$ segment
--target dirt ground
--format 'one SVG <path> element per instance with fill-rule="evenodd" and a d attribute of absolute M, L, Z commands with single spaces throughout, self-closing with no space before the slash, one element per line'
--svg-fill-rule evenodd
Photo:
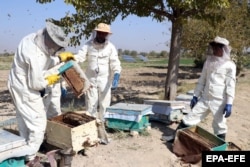
<path fill-rule="evenodd" d="M 171 144 L 161 141 L 161 137 L 164 135 L 170 135 L 177 126 L 177 123 L 168 124 L 157 122 L 151 122 L 151 129 L 147 131 L 147 135 L 143 134 L 136 136 L 128 136 L 128 132 L 120 133 L 123 137 L 120 136 L 116 133 L 108 133 L 112 140 L 108 145 L 100 145 L 88 148 L 85 152 L 86 155 L 76 154 L 73 158 L 72 163 L 72 167 L 143 167 L 167 167 L 181 167 L 191 166 L 193 167 L 200 166 L 200 163 L 196 164 L 185 164 L 173 153 Z M 163 94 L 167 68 L 161 68 L 147 67 L 149 68 L 129 69 L 122 70 L 120 83 L 118 91 L 112 92 L 112 104 L 119 102 L 136 103 L 142 103 L 144 99 L 159 99 L 160 94 Z M 237 82 L 236 95 L 233 107 L 233 112 L 231 116 L 228 120 L 229 129 L 226 140 L 233 142 L 244 150 L 250 150 L 250 133 L 248 128 L 250 127 L 249 107 L 250 101 L 250 70 L 245 70 L 242 73 Z M 15 112 L 6 85 L 8 75 L 8 71 L 0 71 L 1 78 L 0 79 L 0 121 L 15 117 Z M 179 82 L 196 83 L 199 76 L 199 69 L 181 67 L 179 73 Z M 199 124 L 202 127 L 211 132 L 212 132 L 211 125 L 212 116 L 210 114 L 203 122 Z M 74 102 L 80 105 L 85 104 L 79 99 Z M 65 98 L 64 102 L 68 100 Z"/>

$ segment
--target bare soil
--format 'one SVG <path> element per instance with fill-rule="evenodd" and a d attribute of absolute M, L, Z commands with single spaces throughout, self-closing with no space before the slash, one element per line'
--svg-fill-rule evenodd
<path fill-rule="evenodd" d="M 128 132 L 123 132 L 115 133 L 111 131 L 108 133 L 112 140 L 108 145 L 99 145 L 91 147 L 85 150 L 85 155 L 77 154 L 73 157 L 72 163 L 72 167 L 143 167 L 161 167 L 200 166 L 202 164 L 184 164 L 172 151 L 172 145 L 161 140 L 162 136 L 172 134 L 177 125 L 176 123 L 171 124 L 167 124 L 159 122 L 151 122 L 151 129 L 147 130 L 148 133 L 142 133 L 136 136 L 130 136 Z M 160 68 L 148 67 L 146 68 L 128 69 L 124 69 L 121 74 L 119 89 L 112 92 L 112 104 L 119 102 L 134 103 L 143 103 L 143 99 L 160 99 L 164 92 L 164 88 L 167 69 L 164 67 Z M 250 133 L 248 128 L 250 127 L 249 107 L 250 101 L 250 70 L 244 70 L 241 74 L 237 81 L 236 95 L 233 107 L 233 113 L 228 119 L 228 123 L 229 129 L 226 140 L 234 143 L 243 150 L 250 150 Z M 8 77 L 8 71 L 4 70 L 0 72 L 1 77 L 0 80 L 0 121 L 15 117 L 15 111 L 6 85 Z M 188 67 L 181 67 L 179 73 L 179 84 L 184 83 L 196 84 L 201 70 Z M 69 92 L 69 96 L 63 99 L 63 109 L 70 105 L 74 102 L 73 107 L 81 107 L 84 111 L 84 97 L 80 99 L 74 99 Z M 211 124 L 212 118 L 210 114 L 204 121 L 199 124 L 202 127 L 211 132 L 212 132 Z"/>

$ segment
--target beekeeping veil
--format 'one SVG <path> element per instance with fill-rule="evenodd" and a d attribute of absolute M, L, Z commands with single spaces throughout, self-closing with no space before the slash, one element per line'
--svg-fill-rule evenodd
<path fill-rule="evenodd" d="M 228 61 L 232 58 L 230 58 L 231 48 L 229 45 L 229 41 L 226 39 L 218 36 L 214 38 L 214 40 L 209 43 L 210 47 L 210 51 L 211 50 L 212 46 L 219 45 L 221 46 L 223 53 L 222 57 L 217 57 L 219 56 L 214 55 L 210 52 L 209 57 L 208 55 L 206 63 L 205 65 L 206 67 L 211 69 L 215 69 L 215 70 L 227 61 Z"/>
<path fill-rule="evenodd" d="M 92 35 L 94 40 L 95 39 L 98 43 L 99 43 L 101 44 L 106 42 L 108 39 L 108 38 L 112 33 L 110 27 L 110 25 L 103 23 L 99 23 L 95 29 L 94 30 Z M 98 39 L 97 34 L 97 32 L 101 32 L 108 33 L 108 35 L 103 39 Z"/>

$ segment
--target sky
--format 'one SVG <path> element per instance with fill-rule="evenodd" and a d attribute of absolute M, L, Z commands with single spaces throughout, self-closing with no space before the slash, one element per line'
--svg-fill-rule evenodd
<path fill-rule="evenodd" d="M 45 27 L 45 20 L 48 18 L 52 18 L 58 20 L 66 15 L 66 13 L 75 13 L 75 9 L 70 5 L 66 5 L 63 0 L 58 0 L 51 3 L 43 4 L 36 3 L 36 0 L 2 0 L 0 3 L 0 53 L 9 52 L 14 52 L 22 38 L 27 35 Z M 144 17 L 140 18 L 136 16 L 132 15 L 123 20 L 119 17 L 111 24 L 111 28 L 112 34 L 109 39 L 115 45 L 117 49 L 128 50 L 134 50 L 140 52 L 147 52 L 154 51 L 158 52 L 163 51 L 169 51 L 169 46 L 171 33 L 169 29 L 170 29 L 171 23 L 166 21 L 167 22 L 157 22 L 148 17 L 149 18 Z M 66 48 L 73 52 L 77 52 L 80 48 L 87 40 L 84 38 L 81 42 L 81 46 Z"/>

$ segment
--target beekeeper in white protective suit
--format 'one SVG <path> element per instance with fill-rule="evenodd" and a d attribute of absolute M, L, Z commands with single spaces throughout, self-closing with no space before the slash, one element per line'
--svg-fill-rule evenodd
<path fill-rule="evenodd" d="M 181 122 L 177 128 L 177 130 L 186 127 L 195 125 L 202 121 L 210 112 L 213 114 L 213 119 L 212 126 L 215 134 L 222 139 L 225 140 L 228 127 L 227 128 L 226 119 L 231 115 L 233 102 L 235 95 L 236 73 L 236 67 L 235 63 L 231 60 L 230 56 L 231 48 L 227 39 L 218 36 L 209 44 L 212 49 L 212 55 L 208 55 L 201 74 L 196 87 L 194 91 L 193 98 L 191 101 L 190 106 L 192 108 L 191 112 L 184 116 Z M 173 141 L 169 135 L 165 140 Z"/>
<path fill-rule="evenodd" d="M 91 84 L 91 88 L 86 92 L 86 103 L 87 111 L 93 116 L 103 123 L 104 121 L 104 115 L 107 107 L 110 106 L 111 100 L 111 88 L 117 88 L 120 76 L 121 68 L 121 64 L 118 55 L 118 53 L 115 47 L 108 39 L 109 35 L 111 35 L 110 25 L 103 23 L 99 23 L 93 32 L 93 38 L 86 43 L 78 52 L 74 57 L 76 61 L 81 62 L 87 60 L 88 64 L 86 71 L 86 75 L 89 80 Z M 104 144 L 108 143 L 106 139 L 102 140 L 100 141 L 105 141 Z"/>
<path fill-rule="evenodd" d="M 67 52 L 63 52 L 55 56 L 57 52 L 68 45 L 69 40 L 61 27 L 58 26 L 47 20 L 45 28 L 35 33 L 28 35 L 22 39 L 18 47 L 14 56 L 14 60 L 10 72 L 8 82 L 8 88 L 12 97 L 15 106 L 18 125 L 20 135 L 26 139 L 27 145 L 25 149 L 13 151 L 12 155 L 0 155 L 0 162 L 5 159 L 12 157 L 26 156 L 27 165 L 30 166 L 34 165 L 39 158 L 35 156 L 42 142 L 43 142 L 46 125 L 46 108 L 42 97 L 46 88 L 55 86 L 61 76 L 54 74 L 44 77 L 44 72 L 61 61 L 66 61 L 72 58 Z"/>

